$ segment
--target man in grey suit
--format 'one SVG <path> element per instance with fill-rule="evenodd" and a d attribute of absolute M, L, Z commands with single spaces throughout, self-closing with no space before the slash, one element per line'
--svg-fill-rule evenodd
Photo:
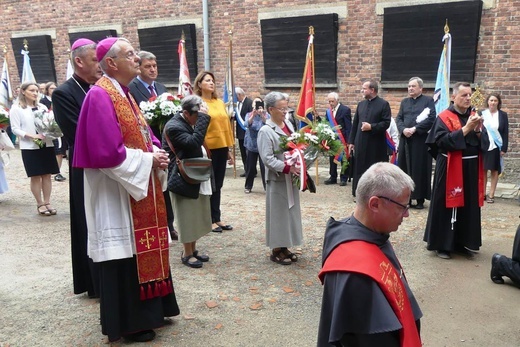
<path fill-rule="evenodd" d="M 129 86 L 130 92 L 139 105 L 142 101 L 148 101 L 151 97 L 160 95 L 168 91 L 163 84 L 156 82 L 158 75 L 156 56 L 150 52 L 146 51 L 140 51 L 138 55 L 140 59 L 139 66 L 140 71 L 139 75 L 130 82 Z M 178 235 L 173 225 L 174 218 L 169 193 L 167 190 L 164 194 L 165 203 L 167 212 L 168 224 L 172 239 L 178 240 Z M 158 139 L 162 139 L 162 135 L 158 128 L 151 126 L 151 128 L 154 134 Z"/>

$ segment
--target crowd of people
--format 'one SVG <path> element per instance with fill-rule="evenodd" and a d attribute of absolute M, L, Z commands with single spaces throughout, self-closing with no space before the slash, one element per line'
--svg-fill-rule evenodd
<path fill-rule="evenodd" d="M 169 241 L 178 240 L 183 246 L 180 262 L 190 268 L 201 268 L 210 258 L 196 243 L 207 234 L 234 230 L 226 218 L 222 194 L 227 167 L 234 159 L 235 136 L 244 170 L 244 193 L 251 194 L 259 167 L 265 198 L 265 244 L 270 250 L 270 261 L 287 266 L 299 260 L 293 248 L 304 243 L 300 192 L 292 177 L 302 174 L 298 163 L 288 164 L 280 148 L 281 139 L 300 129 L 286 94 L 274 90 L 263 97 L 249 98 L 241 87 L 235 90 L 238 100 L 236 112 L 230 115 L 217 93 L 218 83 L 212 71 L 201 71 L 194 80 L 194 94 L 181 99 L 181 110 L 165 124 L 164 130 L 148 126 L 138 104 L 168 91 L 157 79 L 159 71 L 154 53 L 136 50 L 125 38 L 108 38 L 96 43 L 87 39 L 77 39 L 70 48 L 74 75 L 59 87 L 53 81 L 41 86 L 32 81 L 21 85 L 19 98 L 10 111 L 11 130 L 19 139 L 22 159 L 39 215 L 50 216 L 58 214 L 51 203 L 52 175 L 56 181 L 66 180 L 60 172 L 62 158 L 69 160 L 70 223 L 74 293 L 100 299 L 100 320 L 103 334 L 112 342 L 124 338 L 139 342 L 152 340 L 165 317 L 179 315 L 169 258 Z M 343 158 L 330 156 L 328 185 L 346 186 L 351 181 L 356 207 L 352 216 L 339 221 L 331 219 L 327 224 L 320 277 L 324 287 L 318 346 L 420 346 L 420 320 L 422 313 L 389 241 L 390 233 L 396 231 L 410 208 L 423 209 L 430 200 L 424 235 L 427 249 L 448 260 L 454 252 L 472 258 L 482 245 L 480 213 L 484 202 L 493 203 L 499 174 L 503 171 L 503 158 L 508 148 L 508 120 L 499 93 L 489 93 L 486 110 L 478 115 L 471 106 L 472 89 L 468 83 L 455 83 L 449 108 L 436 115 L 434 99 L 423 94 L 423 80 L 413 76 L 408 83 L 408 97 L 403 99 L 394 121 L 389 103 L 379 96 L 379 82 L 368 78 L 361 85 L 363 100 L 356 105 L 354 116 L 335 91 L 327 95 L 328 106 L 323 118 L 333 127 L 344 148 Z M 518 231 L 512 260 L 496 253 L 492 259 L 491 280 L 503 284 L 502 276 L 508 276 L 518 283 Z M 197 183 L 186 182 L 181 190 L 173 181 L 187 180 L 183 160 L 211 159 L 209 175 Z M 52 110 L 64 137 L 53 141 L 35 129 L 35 112 Z M 0 160 L 0 194 L 8 189 Z M 368 311 L 361 306 L 369 299 L 375 304 Z M 487 171 L 491 172 L 489 195 L 486 191 Z M 388 276 L 387 280 L 376 277 L 381 268 Z M 432 158 L 436 161 L 432 187 Z"/>

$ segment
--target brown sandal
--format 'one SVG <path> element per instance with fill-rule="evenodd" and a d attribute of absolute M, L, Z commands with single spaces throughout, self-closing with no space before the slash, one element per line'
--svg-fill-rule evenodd
<path fill-rule="evenodd" d="M 50 204 L 51 203 L 46 203 L 45 205 L 47 209 L 50 213 L 51 215 L 55 215 L 57 214 L 57 210 L 53 208 L 49 208 Z"/>
<path fill-rule="evenodd" d="M 270 256 L 270 260 L 276 263 L 283 265 L 291 265 L 292 263 L 291 259 L 286 256 L 283 250 L 279 249 L 274 249 L 273 248 L 272 253 Z"/>
<path fill-rule="evenodd" d="M 494 203 L 494 197 L 491 197 L 487 196 L 486 201 L 488 203 Z"/>
<path fill-rule="evenodd" d="M 291 262 L 297 262 L 298 260 L 298 256 L 290 251 L 289 252 L 288 248 L 281 248 L 281 250 L 285 256 L 287 258 L 291 260 Z"/>
<path fill-rule="evenodd" d="M 39 215 L 48 216 L 52 215 L 51 214 L 51 212 L 46 208 L 46 204 L 40 204 L 42 205 L 37 205 L 37 210 Z M 41 207 L 45 207 L 46 209 L 43 211 L 40 210 Z"/>

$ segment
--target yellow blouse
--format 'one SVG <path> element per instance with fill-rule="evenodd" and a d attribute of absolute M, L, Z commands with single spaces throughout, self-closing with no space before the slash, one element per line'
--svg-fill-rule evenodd
<path fill-rule="evenodd" d="M 208 112 L 211 118 L 205 138 L 206 143 L 209 149 L 214 149 L 226 147 L 230 147 L 234 145 L 234 138 L 230 118 L 227 114 L 224 102 L 220 99 L 203 99 L 206 103 L 208 107 Z"/>

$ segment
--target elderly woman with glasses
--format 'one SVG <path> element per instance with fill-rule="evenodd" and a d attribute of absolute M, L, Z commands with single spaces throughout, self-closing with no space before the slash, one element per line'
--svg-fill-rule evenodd
<path fill-rule="evenodd" d="M 261 128 L 258 134 L 257 142 L 259 154 L 266 168 L 266 244 L 272 251 L 270 259 L 278 264 L 287 265 L 297 261 L 298 257 L 287 248 L 299 245 L 303 242 L 300 204 L 298 188 L 292 184 L 292 175 L 299 175 L 300 169 L 295 166 L 287 165 L 284 161 L 283 154 L 280 148 L 280 138 L 291 134 L 294 130 L 291 124 L 285 121 L 285 115 L 287 111 L 287 100 L 281 92 L 271 92 L 264 98 L 265 110 L 270 114 L 271 118 L 266 120 L 266 125 Z"/>

